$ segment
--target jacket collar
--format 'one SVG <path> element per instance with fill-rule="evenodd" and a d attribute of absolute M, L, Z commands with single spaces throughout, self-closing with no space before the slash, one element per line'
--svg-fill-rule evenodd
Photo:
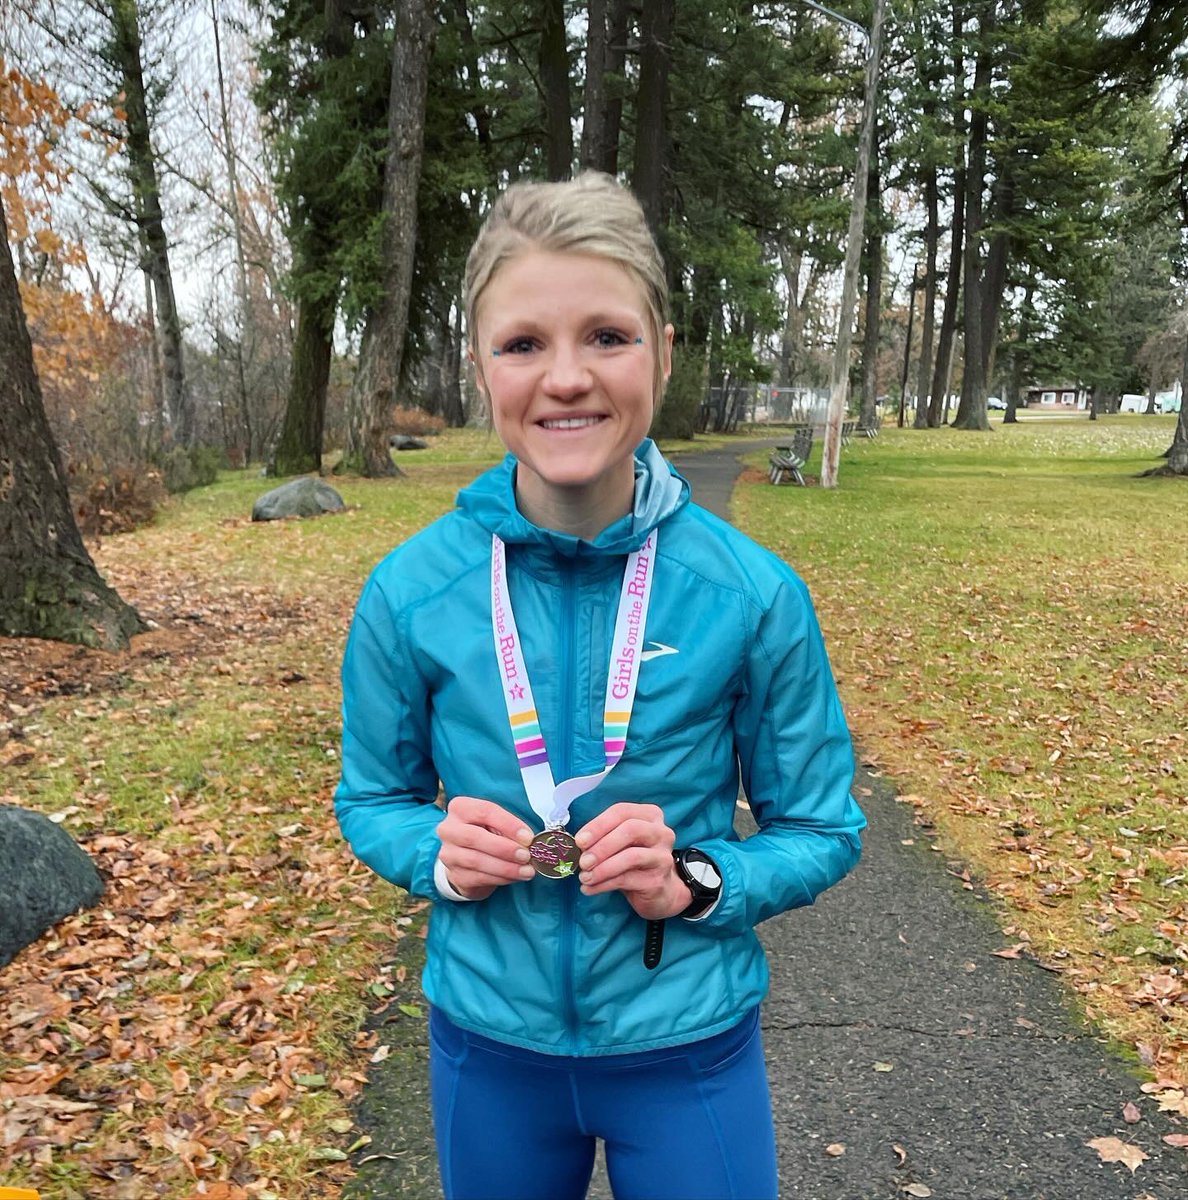
<path fill-rule="evenodd" d="M 591 541 L 534 525 L 519 512 L 515 502 L 515 458 L 509 454 L 500 465 L 486 472 L 457 496 L 458 507 L 489 533 L 496 534 L 508 545 L 535 546 L 566 558 L 599 559 L 631 553 L 640 547 L 654 528 L 687 504 L 690 496 L 689 485 L 669 464 L 651 439 L 645 439 L 635 451 L 635 493 L 633 511 L 613 523 Z"/>

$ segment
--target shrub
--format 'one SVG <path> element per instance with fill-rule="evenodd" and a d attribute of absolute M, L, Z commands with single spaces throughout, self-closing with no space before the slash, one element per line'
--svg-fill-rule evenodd
<path fill-rule="evenodd" d="M 131 531 L 150 522 L 167 496 L 159 471 L 144 467 L 122 467 L 107 473 L 75 473 L 70 480 L 70 491 L 77 523 L 84 536 L 104 536 Z"/>
<path fill-rule="evenodd" d="M 392 410 L 392 431 L 397 434 L 420 437 L 440 434 L 446 428 L 444 419 L 418 408 L 398 406 Z"/>
<path fill-rule="evenodd" d="M 161 453 L 159 465 L 165 489 L 171 494 L 179 494 L 201 486 L 206 486 L 215 482 L 223 459 L 222 451 L 212 447 L 195 447 L 189 450 L 175 446 Z"/>

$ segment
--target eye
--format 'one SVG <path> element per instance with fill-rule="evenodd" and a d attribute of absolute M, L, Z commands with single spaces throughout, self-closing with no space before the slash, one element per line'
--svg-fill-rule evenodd
<path fill-rule="evenodd" d="M 529 353 L 536 348 L 535 343 L 532 339 L 526 336 L 520 336 L 508 339 L 497 349 L 500 354 L 516 355 Z"/>
<path fill-rule="evenodd" d="M 626 335 L 615 329 L 599 329 L 594 336 L 594 344 L 600 347 L 605 348 L 627 345 L 629 340 Z"/>

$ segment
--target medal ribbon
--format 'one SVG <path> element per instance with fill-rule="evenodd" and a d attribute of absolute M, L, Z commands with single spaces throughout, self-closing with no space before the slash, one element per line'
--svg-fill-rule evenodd
<path fill-rule="evenodd" d="M 497 535 L 492 535 L 491 604 L 493 638 L 507 712 L 523 782 L 530 804 L 547 828 L 564 828 L 574 800 L 598 787 L 622 757 L 637 688 L 658 538 L 655 529 L 636 553 L 630 554 L 624 571 L 606 684 L 603 728 L 605 767 L 596 774 L 575 777 L 555 784 L 535 704 L 507 585 L 505 545 Z"/>

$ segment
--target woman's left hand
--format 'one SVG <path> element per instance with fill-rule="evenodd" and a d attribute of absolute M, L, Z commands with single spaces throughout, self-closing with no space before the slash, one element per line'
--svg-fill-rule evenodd
<path fill-rule="evenodd" d="M 620 802 L 610 806 L 577 832 L 575 839 L 582 853 L 579 863 L 582 894 L 593 895 L 620 890 L 634 910 L 646 920 L 661 920 L 683 911 L 692 901 L 691 892 L 676 873 L 672 856 L 675 834 L 665 823 L 663 810 L 655 805 Z"/>

